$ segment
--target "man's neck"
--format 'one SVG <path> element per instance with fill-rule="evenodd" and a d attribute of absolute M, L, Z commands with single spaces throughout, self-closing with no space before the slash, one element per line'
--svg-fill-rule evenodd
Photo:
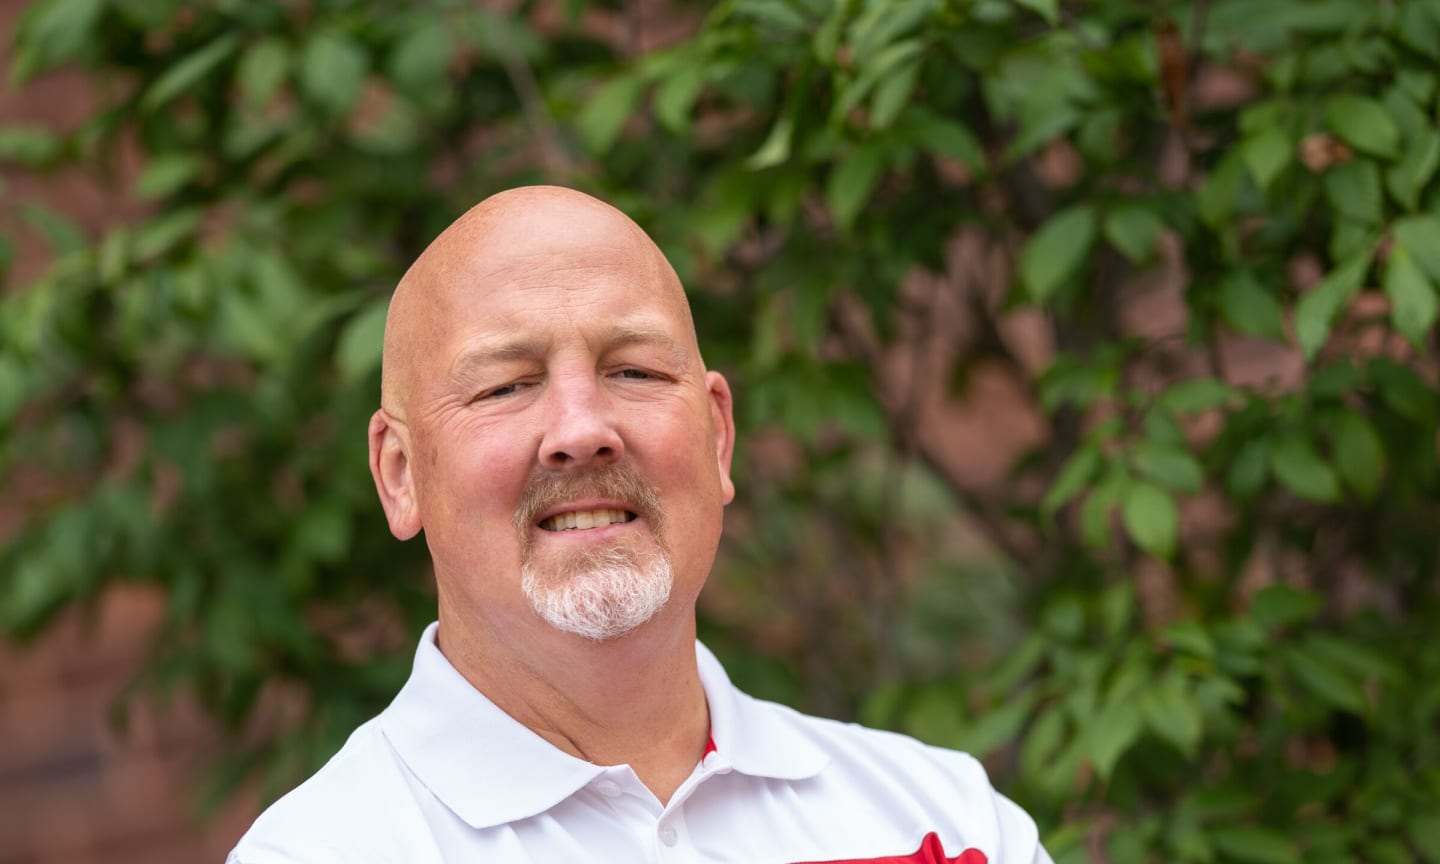
<path fill-rule="evenodd" d="M 552 630 L 523 641 L 524 650 L 515 650 L 515 639 L 502 646 L 489 634 L 469 633 L 461 626 L 448 627 L 442 611 L 439 642 L 443 654 L 468 681 L 505 712 L 561 750 L 598 765 L 628 764 L 662 804 L 666 803 L 702 759 L 709 736 L 708 706 L 696 666 L 693 618 L 678 625 L 657 618 L 626 636 L 601 643 Z"/>

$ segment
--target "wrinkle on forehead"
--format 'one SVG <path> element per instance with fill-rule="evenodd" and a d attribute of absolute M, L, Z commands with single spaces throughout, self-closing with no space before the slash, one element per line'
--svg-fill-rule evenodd
<path fill-rule="evenodd" d="M 466 212 L 435 239 L 404 275 L 394 293 L 387 316 L 382 363 L 382 408 L 399 417 L 405 417 L 406 397 L 430 350 L 445 343 L 450 322 L 460 303 L 475 303 L 498 286 L 553 285 L 566 274 L 605 269 L 627 271 L 637 280 L 654 287 L 665 305 L 670 306 L 684 324 L 687 347 L 698 353 L 690 310 L 678 277 L 653 241 L 627 215 L 589 195 L 563 187 L 539 186 L 513 189 L 493 195 Z"/>

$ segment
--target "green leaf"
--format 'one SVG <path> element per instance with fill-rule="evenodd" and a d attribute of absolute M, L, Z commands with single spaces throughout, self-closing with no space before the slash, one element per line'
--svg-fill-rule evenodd
<path fill-rule="evenodd" d="M 843 231 L 848 231 L 857 216 L 869 201 L 872 192 L 883 172 L 885 165 L 882 152 L 877 147 L 863 147 L 852 152 L 831 172 L 826 188 L 826 202 L 837 226 Z"/>
<path fill-rule="evenodd" d="M 388 70 L 394 82 L 407 91 L 418 95 L 447 84 L 447 75 L 455 50 L 455 40 L 439 15 L 427 15 L 397 42 L 389 59 Z"/>
<path fill-rule="evenodd" d="M 1125 492 L 1121 510 L 1122 521 L 1130 535 L 1137 545 L 1155 557 L 1167 559 L 1173 556 L 1178 532 L 1178 510 L 1171 495 L 1156 485 L 1146 482 L 1133 482 Z"/>
<path fill-rule="evenodd" d="M 1245 443 L 1237 453 L 1231 464 L 1226 476 L 1226 487 L 1232 496 L 1244 500 L 1252 497 L 1262 488 L 1270 468 L 1271 444 L 1268 438 L 1253 438 Z"/>
<path fill-rule="evenodd" d="M 1355 411 L 1347 410 L 1338 417 L 1332 427 L 1336 467 L 1348 486 L 1364 499 L 1373 499 L 1379 490 L 1385 466 L 1385 456 L 1383 444 L 1373 425 L 1362 415 Z"/>
<path fill-rule="evenodd" d="M 1075 641 L 1083 634 L 1085 619 L 1085 608 L 1081 600 L 1074 593 L 1066 593 L 1054 599 L 1043 611 L 1042 622 L 1045 629 L 1054 637 L 1064 641 Z"/>
<path fill-rule="evenodd" d="M 837 125 L 847 122 L 851 112 L 873 93 L 874 88 L 895 75 L 901 70 L 918 62 L 925 52 L 925 44 L 919 38 L 909 38 L 886 46 L 876 54 L 873 60 L 861 61 L 860 73 L 849 84 L 842 87 L 831 111 L 832 118 Z"/>
<path fill-rule="evenodd" d="M 997 658 L 997 662 L 989 667 L 986 683 L 989 692 L 997 694 L 1007 694 L 1012 692 L 1031 676 L 1045 659 L 1049 646 L 1045 636 L 1038 632 L 1034 632 L 1004 658 Z"/>
<path fill-rule="evenodd" d="M 1358 151 L 1385 158 L 1394 157 L 1398 153 L 1399 131 L 1394 121 L 1379 100 L 1348 94 L 1332 97 L 1325 105 L 1325 118 L 1331 130 L 1341 139 Z"/>
<path fill-rule="evenodd" d="M 1185 446 L 1185 433 L 1171 412 L 1157 409 L 1148 411 L 1144 414 L 1142 422 L 1142 430 L 1145 437 L 1152 443 L 1173 446 Z"/>
<path fill-rule="evenodd" d="M 16 82 L 23 82 L 35 74 L 78 56 L 84 51 L 94 36 L 95 27 L 105 6 L 105 0 L 50 0 L 33 4 L 26 10 L 15 31 L 14 45 L 16 53 L 11 75 Z"/>
<path fill-rule="evenodd" d="M 748 0 L 738 5 L 737 10 L 746 17 L 774 28 L 777 33 L 766 34 L 767 36 L 799 34 L 808 27 L 809 23 L 803 15 L 786 3 L 779 0 Z"/>
<path fill-rule="evenodd" d="M 389 305 L 389 297 L 383 297 L 372 300 L 351 318 L 342 331 L 336 346 L 335 360 L 342 382 L 351 385 L 364 378 L 380 365 L 385 324 Z"/>
<path fill-rule="evenodd" d="M 940 746 L 959 746 L 960 700 L 959 695 L 947 688 L 932 686 L 921 690 L 912 697 L 903 717 L 903 724 L 907 733 L 928 741 L 946 742 Z"/>
<path fill-rule="evenodd" d="M 1272 292 L 1267 290 L 1246 270 L 1232 275 L 1222 283 L 1220 295 L 1221 312 L 1227 324 L 1237 332 L 1283 342 L 1286 337 L 1281 306 Z"/>
<path fill-rule="evenodd" d="M 1398 658 L 1364 644 L 1356 638 L 1350 638 L 1311 631 L 1304 639 L 1305 648 L 1318 659 L 1361 680 L 1374 680 L 1403 685 L 1407 679 L 1406 675 L 1397 664 Z"/>
<path fill-rule="evenodd" d="M 1095 239 L 1096 217 L 1094 209 L 1087 205 L 1078 205 L 1054 215 L 1032 235 L 1022 251 L 1020 265 L 1021 277 L 1033 298 L 1042 302 L 1051 298 L 1062 283 L 1079 269 L 1088 255 Z"/>
<path fill-rule="evenodd" d="M 1362 373 L 1349 358 L 1341 358 L 1314 369 L 1310 376 L 1307 387 L 1312 397 L 1325 400 L 1338 399 L 1352 392 L 1364 382 Z"/>
<path fill-rule="evenodd" d="M 596 155 L 604 155 L 613 147 L 626 123 L 634 113 L 643 88 L 643 82 L 639 77 L 624 75 L 609 82 L 583 106 L 576 119 L 577 132 L 589 151 Z"/>
<path fill-rule="evenodd" d="M 979 141 L 967 127 L 949 118 L 937 115 L 932 112 L 916 109 L 908 116 L 910 133 L 919 145 L 937 155 L 962 162 L 976 172 L 983 172 L 987 166 L 984 152 Z"/>
<path fill-rule="evenodd" d="M 1407 832 L 1413 844 L 1425 854 L 1427 861 L 1440 861 L 1440 814 L 1418 814 L 1411 818 L 1407 827 Z"/>
<path fill-rule="evenodd" d="M 363 48 L 342 32 L 334 30 L 322 30 L 311 37 L 304 46 L 299 66 L 299 81 L 302 91 L 318 105 L 334 114 L 342 114 L 348 111 L 358 99 L 368 66 L 368 58 Z"/>
<path fill-rule="evenodd" d="M 1322 605 L 1321 599 L 1312 592 L 1304 591 L 1285 584 L 1276 583 L 1265 587 L 1256 593 L 1251 603 L 1250 617 L 1263 628 L 1274 629 L 1300 624 L 1308 621 L 1318 613 Z"/>
<path fill-rule="evenodd" d="M 145 262 L 168 253 L 178 245 L 193 238 L 201 222 L 202 216 L 199 210 L 191 208 L 168 212 L 143 224 L 137 231 L 132 251 L 134 259 L 139 262 Z"/>
<path fill-rule="evenodd" d="M 1214 640 L 1202 625 L 1196 620 L 1186 618 L 1168 625 L 1161 631 L 1161 636 L 1165 644 L 1176 650 L 1186 652 L 1196 657 L 1208 660 L 1215 658 L 1216 650 Z"/>
<path fill-rule="evenodd" d="M 1042 707 L 1038 717 L 1030 727 L 1021 744 L 1020 760 L 1023 772 L 1032 776 L 1037 775 L 1055 761 L 1067 737 L 1068 725 L 1065 710 L 1059 706 L 1047 708 Z"/>
<path fill-rule="evenodd" d="M 59 136 L 46 127 L 30 124 L 16 124 L 0 129 L 0 161 L 15 163 L 30 169 L 44 168 L 54 162 L 62 152 L 62 142 Z"/>
<path fill-rule="evenodd" d="M 1440 282 L 1440 219 L 1433 215 L 1426 214 L 1417 216 L 1406 217 L 1395 221 L 1392 227 L 1395 240 L 1397 244 L 1406 248 L 1432 281 Z"/>
<path fill-rule="evenodd" d="M 153 112 L 196 85 L 232 55 L 239 46 L 239 34 L 230 33 L 214 40 L 202 48 L 188 55 L 164 72 L 149 88 L 139 103 L 142 110 Z"/>
<path fill-rule="evenodd" d="M 1118 760 L 1136 741 L 1143 729 L 1144 718 L 1137 700 L 1126 695 L 1121 698 L 1112 698 L 1094 721 L 1087 736 L 1087 750 L 1096 773 L 1103 781 L 1109 779 Z"/>
<path fill-rule="evenodd" d="M 879 130 L 889 128 L 905 107 L 915 88 L 920 68 L 920 59 L 917 57 L 882 77 L 876 85 L 871 98 L 869 117 L 869 124 L 872 129 Z"/>
<path fill-rule="evenodd" d="M 40 203 L 28 203 L 22 205 L 20 212 L 21 218 L 44 238 L 59 255 L 78 251 L 86 246 L 86 236 L 83 230 L 70 219 L 53 209 Z"/>
<path fill-rule="evenodd" d="M 289 49 L 281 39 L 265 38 L 250 46 L 241 57 L 235 75 L 242 97 L 251 105 L 264 105 L 274 97 L 289 73 L 291 59 Z"/>
<path fill-rule="evenodd" d="M 1239 153 L 1233 150 L 1221 159 L 1217 167 L 1209 173 L 1196 193 L 1195 202 L 1202 220 L 1213 228 L 1223 228 L 1229 225 L 1235 206 L 1235 201 L 1243 185 L 1244 175 L 1247 169 Z"/>
<path fill-rule="evenodd" d="M 1222 407 L 1232 398 L 1234 392 L 1227 384 L 1212 378 L 1192 378 L 1173 385 L 1166 389 L 1157 400 L 1157 405 L 1167 410 L 1185 414 L 1191 414 Z"/>
<path fill-rule="evenodd" d="M 745 166 L 753 170 L 761 170 L 784 163 L 790 156 L 794 119 L 794 113 L 787 109 L 780 114 L 763 144 L 746 160 Z"/>
<path fill-rule="evenodd" d="M 1128 480 L 1123 471 L 1112 470 L 1094 489 L 1087 498 L 1081 510 L 1081 525 L 1082 537 L 1087 546 L 1093 549 L 1102 550 L 1107 548 L 1110 540 L 1112 511 L 1120 502 L 1127 486 Z"/>
<path fill-rule="evenodd" d="M 1302 643 L 1288 646 L 1285 655 L 1288 667 L 1298 681 L 1315 696 L 1332 706 L 1358 714 L 1366 713 L 1367 701 L 1361 686 Z"/>
<path fill-rule="evenodd" d="M 322 505 L 312 505 L 305 508 L 295 527 L 292 537 L 297 550 L 307 558 L 328 563 L 337 563 L 344 560 L 346 552 L 351 544 L 352 528 L 347 514 L 336 502 Z"/>
<path fill-rule="evenodd" d="M 1366 864 L 1416 864 L 1417 860 L 1415 853 L 1400 839 L 1392 837 L 1368 838 L 1364 843 L 1365 857 Z"/>
<path fill-rule="evenodd" d="M 1339 214 L 1335 214 L 1326 251 L 1332 261 L 1346 260 L 1369 249 L 1375 249 L 1379 226 Z"/>
<path fill-rule="evenodd" d="M 1372 160 L 1359 159 L 1332 168 L 1323 175 L 1323 185 L 1328 199 L 1337 212 L 1369 225 L 1381 222 L 1383 202 L 1379 169 Z"/>
<path fill-rule="evenodd" d="M 136 182 L 135 191 L 140 198 L 152 200 L 165 197 L 177 191 L 196 176 L 203 164 L 198 156 L 186 153 L 170 153 L 156 156 L 148 163 Z"/>
<path fill-rule="evenodd" d="M 1015 4 L 1020 7 L 1029 9 L 1037 13 L 1053 26 L 1058 23 L 1059 11 L 1059 0 L 1014 0 Z"/>
<path fill-rule="evenodd" d="M 1141 710 L 1149 728 L 1156 736 L 1173 744 L 1185 757 L 1194 758 L 1203 733 L 1203 717 L 1199 706 L 1194 700 L 1185 685 L 1183 677 L 1176 673 L 1167 674 L 1157 686 L 1145 690 L 1140 699 Z"/>
<path fill-rule="evenodd" d="M 1107 587 L 1102 593 L 1097 604 L 1098 616 L 1102 624 L 1102 632 L 1111 640 L 1119 639 L 1126 631 L 1134 615 L 1135 609 L 1135 587 L 1131 581 L 1121 581 Z"/>
<path fill-rule="evenodd" d="M 0 353 L 0 431 L 6 429 L 11 421 L 18 413 L 24 401 L 31 384 L 20 363 L 7 354 Z"/>
<path fill-rule="evenodd" d="M 1359 290 L 1369 267 L 1371 253 L 1367 250 L 1364 254 L 1354 256 L 1332 271 L 1316 286 L 1303 296 L 1297 305 L 1295 325 L 1300 344 L 1307 359 L 1312 359 L 1328 339 L 1331 327 L 1337 314 Z"/>
<path fill-rule="evenodd" d="M 1432 129 L 1425 129 L 1406 148 L 1401 159 L 1390 168 L 1386 175 L 1386 184 L 1393 198 L 1407 210 L 1414 210 L 1418 206 L 1420 194 L 1433 177 L 1440 164 L 1440 133 Z"/>
<path fill-rule="evenodd" d="M 1340 487 L 1338 478 L 1332 468 L 1323 461 L 1307 439 L 1298 435 L 1291 435 L 1282 439 L 1275 447 L 1271 461 L 1272 472 L 1281 485 L 1300 497 L 1323 503 L 1334 502 L 1340 498 Z"/>
<path fill-rule="evenodd" d="M 1414 370 L 1383 357 L 1372 359 L 1369 365 L 1369 371 L 1385 404 L 1396 413 L 1422 424 L 1433 424 L 1437 406 L 1433 387 L 1418 375 Z"/>
<path fill-rule="evenodd" d="M 1041 511 L 1047 520 L 1054 517 L 1055 512 L 1080 493 L 1099 470 L 1101 463 L 1101 457 L 1098 448 L 1093 446 L 1085 446 L 1076 450 L 1066 461 L 1057 474 L 1055 481 L 1047 492 L 1042 502 Z"/>
<path fill-rule="evenodd" d="M 1235 826 L 1214 826 L 1209 831 L 1210 840 L 1228 859 L 1255 864 L 1300 864 L 1301 859 L 1293 841 L 1281 833 L 1264 827 L 1239 825 Z"/>
<path fill-rule="evenodd" d="M 1196 493 L 1203 486 L 1204 474 L 1200 463 L 1188 450 L 1175 446 L 1146 441 L 1137 445 L 1132 453 L 1132 461 L 1137 471 L 1169 490 L 1182 493 Z"/>
<path fill-rule="evenodd" d="M 1125 204 L 1110 210 L 1106 213 L 1102 230 L 1106 239 L 1132 262 L 1141 263 L 1151 257 L 1163 224 L 1152 208 L 1134 204 Z"/>
<path fill-rule="evenodd" d="M 1384 290 L 1391 302 L 1391 322 L 1417 349 L 1422 350 L 1426 338 L 1440 313 L 1440 301 L 1436 295 L 1436 288 L 1421 270 L 1407 247 L 1397 243 L 1392 249 L 1384 274 Z"/>
<path fill-rule="evenodd" d="M 653 107 L 657 120 L 665 129 L 678 134 L 683 133 L 689 128 L 692 109 L 704 85 L 705 66 L 699 62 L 687 62 L 669 73 L 656 89 Z"/>
<path fill-rule="evenodd" d="M 1256 183 L 1262 190 L 1267 189 L 1280 173 L 1289 165 L 1293 158 L 1295 146 L 1282 129 L 1274 125 L 1268 125 L 1261 132 L 1244 140 L 1240 146 L 1242 155 L 1249 170 Z"/>
<path fill-rule="evenodd" d="M 1020 695 L 1006 699 L 1000 706 L 983 714 L 978 721 L 963 728 L 956 742 L 960 749 L 982 758 L 992 752 L 1015 741 L 1024 724 L 1030 717 L 1036 703 L 1038 694 L 1035 690 L 1029 690 Z"/>

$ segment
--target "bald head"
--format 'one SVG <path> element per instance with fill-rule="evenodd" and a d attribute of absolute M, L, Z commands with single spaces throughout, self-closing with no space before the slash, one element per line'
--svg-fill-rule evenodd
<path fill-rule="evenodd" d="M 685 321 L 687 344 L 681 347 L 698 355 L 692 319 L 682 286 L 672 267 L 648 235 L 625 214 L 592 196 L 563 187 L 535 186 L 508 190 L 489 197 L 465 213 L 436 238 L 407 271 L 394 292 L 386 321 L 382 368 L 382 408 L 400 418 L 405 416 L 417 375 L 426 367 L 430 349 L 453 338 L 452 328 L 461 311 L 483 303 L 496 291 L 545 285 L 562 287 L 570 274 L 595 267 L 621 268 Z"/>

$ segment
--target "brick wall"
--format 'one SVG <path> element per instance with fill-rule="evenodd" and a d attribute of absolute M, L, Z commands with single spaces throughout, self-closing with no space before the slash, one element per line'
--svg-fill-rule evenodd
<path fill-rule="evenodd" d="M 110 719 L 115 698 L 140 665 L 147 635 L 162 610 L 160 596 L 133 587 L 110 590 L 91 611 L 69 613 L 41 639 L 28 646 L 0 645 L 0 864 L 112 864 L 221 861 L 258 810 L 253 795 L 242 795 L 203 821 L 194 792 L 218 736 L 193 707 L 182 702 L 165 708 L 137 703 L 124 733 Z"/>

